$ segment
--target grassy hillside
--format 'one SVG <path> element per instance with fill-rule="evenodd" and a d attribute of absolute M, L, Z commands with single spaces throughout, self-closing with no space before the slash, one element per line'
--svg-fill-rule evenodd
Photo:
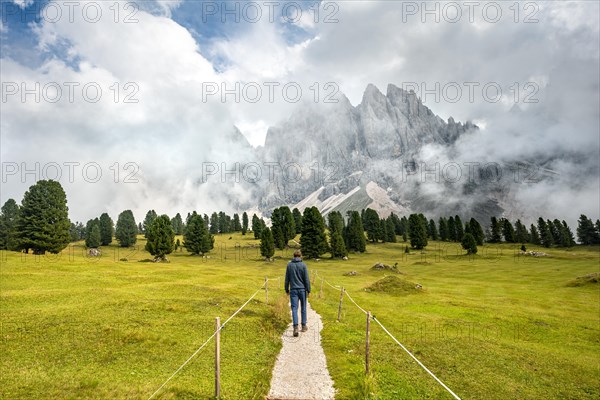
<path fill-rule="evenodd" d="M 225 320 L 264 283 L 264 277 L 282 276 L 289 251 L 267 264 L 258 255 L 257 241 L 240 235 L 219 236 L 210 258 L 192 257 L 180 251 L 169 256 L 171 263 L 151 263 L 140 239 L 136 250 L 105 246 L 101 259 L 88 259 L 81 244 L 68 248 L 59 256 L 38 257 L 11 252 L 1 252 L 0 287 L 1 305 L 0 360 L 0 399 L 39 398 L 126 398 L 147 399 L 212 333 L 216 315 Z M 360 305 L 369 310 L 410 350 L 461 397 L 495 399 L 518 398 L 598 398 L 598 389 L 600 338 L 600 292 L 597 280 L 575 278 L 599 271 L 599 248 L 577 247 L 571 250 L 549 249 L 547 257 L 519 257 L 517 249 L 507 245 L 484 246 L 476 257 L 466 257 L 456 244 L 432 242 L 425 252 L 403 253 L 404 243 L 369 245 L 367 254 L 351 255 L 349 260 L 308 261 L 309 269 L 336 285 L 343 285 Z M 433 379 L 417 366 L 376 324 L 372 325 L 372 376 L 364 378 L 364 315 L 345 297 L 341 323 L 335 322 L 340 292 L 325 284 L 319 299 L 321 283 L 317 277 L 310 302 L 323 318 L 323 344 L 340 399 L 372 398 L 383 399 L 450 398 Z M 287 307 L 281 291 L 282 282 L 269 281 L 269 305 L 262 291 L 222 332 L 222 396 L 228 399 L 260 399 L 268 392 L 271 370 L 280 347 L 280 336 L 287 322 Z M 157 398 L 211 398 L 213 391 L 213 346 L 212 342 L 166 386 Z M 396 266 L 401 273 L 369 270 L 377 261 Z M 357 276 L 343 276 L 348 271 L 357 271 Z M 424 288 L 411 290 L 416 282 Z"/>

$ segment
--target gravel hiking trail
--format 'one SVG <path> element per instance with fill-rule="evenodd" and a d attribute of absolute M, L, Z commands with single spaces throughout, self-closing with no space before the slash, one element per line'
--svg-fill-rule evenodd
<path fill-rule="evenodd" d="M 270 392 L 266 399 L 271 400 L 329 400 L 335 398 L 335 389 L 327 368 L 326 359 L 321 343 L 321 335 L 322 323 L 320 315 L 315 312 L 307 301 L 307 310 L 308 332 L 300 332 L 299 337 L 293 337 L 293 327 L 291 323 L 282 336 L 283 346 L 276 361 L 272 376 Z"/>

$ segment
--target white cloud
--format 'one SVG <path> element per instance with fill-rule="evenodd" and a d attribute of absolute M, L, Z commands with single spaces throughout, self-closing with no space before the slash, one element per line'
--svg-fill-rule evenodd
<path fill-rule="evenodd" d="M 34 0 L 14 0 L 12 1 L 20 7 L 20 8 L 24 9 L 32 4 L 33 4 Z"/>
<path fill-rule="evenodd" d="M 297 82 L 303 89 L 303 100 L 312 100 L 311 85 L 317 82 L 322 100 L 324 83 L 335 82 L 355 105 L 360 101 L 367 83 L 373 83 L 383 90 L 390 83 L 416 82 L 432 89 L 436 83 L 498 82 L 504 91 L 501 103 L 484 102 L 479 90 L 474 102 L 469 101 L 466 88 L 459 102 L 425 100 L 428 106 L 445 119 L 485 121 L 485 128 L 476 136 L 466 137 L 458 143 L 460 156 L 481 159 L 528 159 L 539 153 L 555 154 L 597 151 L 598 147 L 598 3 L 542 3 L 536 14 L 538 24 L 515 23 L 509 10 L 498 24 L 485 23 L 479 15 L 474 25 L 464 19 L 459 23 L 421 23 L 419 14 L 406 20 L 400 2 L 341 2 L 336 16 L 338 23 L 315 22 L 309 12 L 296 24 L 313 36 L 298 43 L 290 40 L 288 29 L 263 18 L 259 23 L 243 25 L 201 48 L 189 31 L 169 18 L 181 2 L 158 1 L 159 15 L 138 11 L 136 24 L 115 24 L 109 17 L 93 24 L 78 18 L 73 24 L 64 19 L 56 23 L 41 22 L 35 29 L 41 51 L 63 49 L 57 56 L 36 69 L 3 58 L 2 82 L 46 82 L 96 82 L 104 89 L 102 100 L 96 104 L 83 101 L 51 103 L 14 100 L 2 105 L 2 160 L 35 162 L 95 161 L 103 166 L 103 184 L 74 183 L 66 185 L 76 219 L 88 218 L 98 214 L 103 203 L 114 216 L 124 208 L 133 208 L 139 218 L 149 207 L 161 212 L 184 212 L 192 208 L 207 210 L 223 207 L 223 199 L 208 185 L 197 185 L 202 161 L 240 160 L 247 156 L 221 147 L 216 140 L 236 124 L 254 145 L 262 144 L 268 127 L 287 117 L 297 105 L 284 101 L 278 89 L 274 102 L 267 101 L 266 88 L 259 102 L 221 100 L 213 95 L 207 103 L 202 100 L 203 83 L 225 83 L 229 89 L 236 83 Z M 510 88 L 516 81 L 520 86 L 519 101 L 524 100 L 524 83 L 537 82 L 539 104 L 518 105 L 526 112 L 521 116 L 507 112 L 512 108 Z M 118 161 L 121 166 L 129 160 L 140 164 L 140 184 L 112 184 L 110 166 Z M 137 105 L 111 101 L 111 87 L 117 81 L 121 97 L 130 92 L 122 86 L 129 81 L 138 86 Z M 3 187 L 2 201 L 11 196 L 19 199 L 29 183 L 13 182 Z M 238 188 L 235 197 L 247 200 L 248 192 Z M 219 60 L 219 73 L 208 59 Z M 24 8 L 29 0 L 14 1 Z M 0 31 L 6 32 L 9 27 L 0 24 Z M 525 193 L 523 199 L 535 197 Z"/>

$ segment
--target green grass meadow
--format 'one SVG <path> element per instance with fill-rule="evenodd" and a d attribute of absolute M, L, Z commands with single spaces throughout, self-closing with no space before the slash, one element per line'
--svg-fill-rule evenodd
<path fill-rule="evenodd" d="M 321 276 L 333 284 L 344 286 L 360 305 L 374 314 L 403 344 L 462 399 L 593 399 L 600 398 L 600 285 L 574 279 L 600 270 L 600 248 L 578 246 L 570 250 L 548 249 L 546 257 L 519 256 L 518 245 L 485 245 L 476 256 L 465 256 L 457 243 L 432 242 L 424 252 L 404 253 L 404 243 L 369 245 L 365 254 L 350 254 L 349 260 L 307 260 L 311 276 L 317 271 L 310 302 L 323 319 L 323 345 L 339 399 L 451 399 L 450 395 L 375 324 L 371 322 L 371 375 L 364 376 L 366 316 L 344 297 L 341 322 L 336 322 L 340 291 L 321 283 Z M 152 263 L 141 238 L 133 250 L 106 246 L 100 258 L 87 258 L 82 243 L 70 246 L 59 255 L 38 256 L 1 251 L 0 286 L 0 399 L 147 399 L 214 332 L 215 316 L 224 321 L 264 284 L 264 277 L 282 278 L 290 251 L 277 253 L 274 262 L 263 261 L 253 236 L 219 235 L 210 258 L 189 256 L 185 251 L 170 254 L 170 263 Z M 269 304 L 263 290 L 224 328 L 221 337 L 221 393 L 223 399 L 262 399 L 268 393 L 271 373 L 289 317 L 282 281 L 269 281 Z M 209 399 L 214 397 L 214 344 L 213 340 L 154 397 L 160 399 Z M 398 266 L 399 273 L 369 270 L 377 262 Z M 343 276 L 348 271 L 357 271 L 357 276 Z M 420 290 L 410 289 L 417 283 L 424 287 Z M 392 275 L 405 282 L 398 285 Z"/>

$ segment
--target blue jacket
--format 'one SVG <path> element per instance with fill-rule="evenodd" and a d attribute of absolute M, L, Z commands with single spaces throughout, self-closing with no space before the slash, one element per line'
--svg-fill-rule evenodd
<path fill-rule="evenodd" d="M 285 290 L 288 294 L 290 290 L 297 289 L 305 289 L 309 294 L 311 290 L 308 270 L 306 264 L 299 258 L 293 258 L 287 265 L 285 280 Z"/>

